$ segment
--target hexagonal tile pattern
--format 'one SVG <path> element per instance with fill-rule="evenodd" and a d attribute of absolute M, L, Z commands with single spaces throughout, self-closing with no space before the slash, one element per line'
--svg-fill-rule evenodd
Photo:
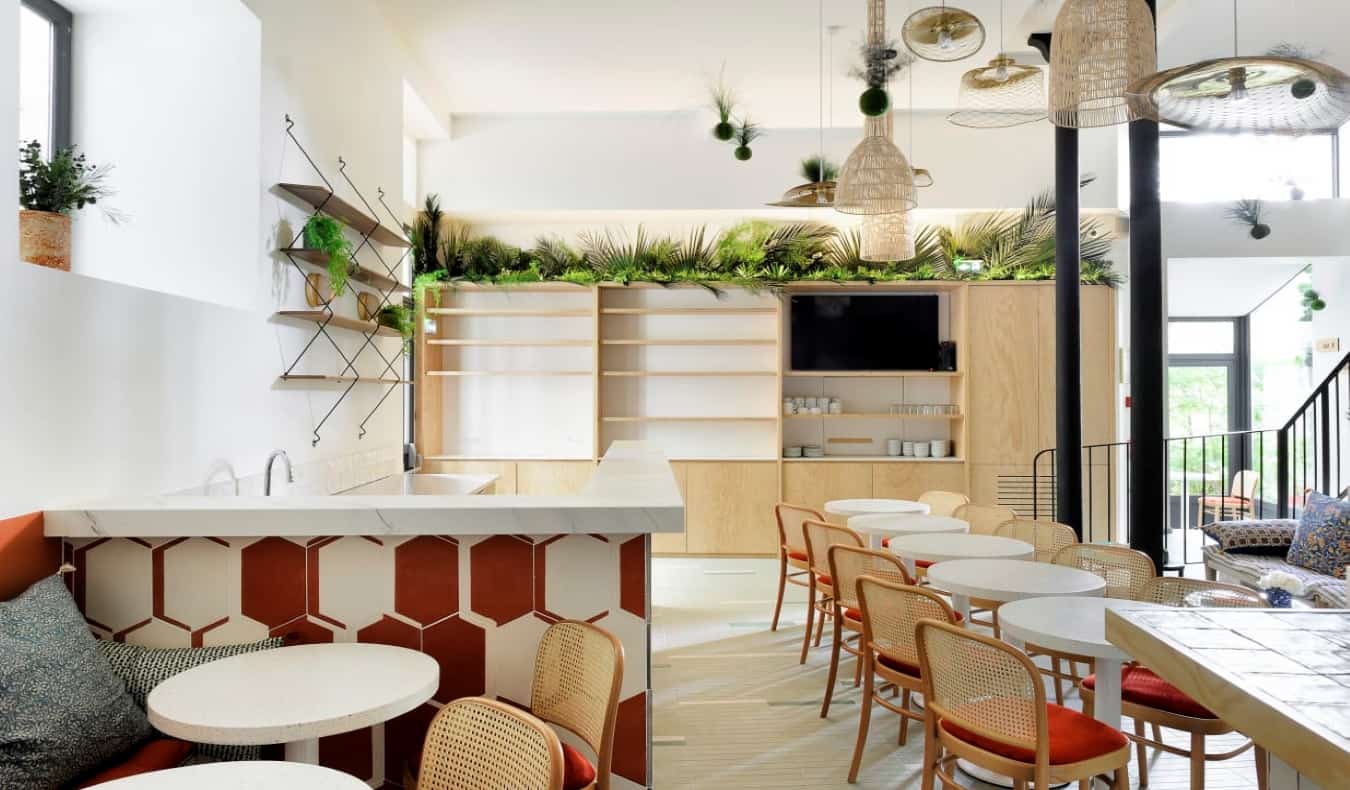
<path fill-rule="evenodd" d="M 590 620 L 614 608 L 619 596 L 619 572 L 615 544 L 589 535 L 575 534 L 566 536 L 538 547 L 537 551 L 544 552 L 545 606 L 549 613 L 568 619 Z M 579 574 L 572 572 L 578 568 L 588 568 L 587 573 Z M 546 583 L 554 578 L 561 583 Z"/>
<path fill-rule="evenodd" d="M 645 692 L 623 700 L 619 706 L 615 731 L 615 741 L 611 766 L 613 773 L 645 786 L 648 771 L 647 760 L 647 695 Z"/>
<path fill-rule="evenodd" d="M 114 633 L 119 633 L 150 618 L 153 612 L 153 581 L 151 549 L 143 543 L 133 540 L 110 540 L 88 545 L 78 560 L 84 577 L 85 616 L 94 624 Z"/>
<path fill-rule="evenodd" d="M 324 625 L 308 618 L 301 618 L 294 621 L 272 628 L 269 632 L 269 636 L 279 636 L 285 638 L 288 644 L 303 644 L 330 643 L 335 641 L 334 632 Z"/>
<path fill-rule="evenodd" d="M 238 579 L 237 553 L 226 544 L 204 538 L 192 538 L 164 544 L 153 549 L 155 616 L 179 623 L 195 630 L 220 620 L 235 611 L 239 593 L 237 584 L 231 584 L 231 578 Z"/>
<path fill-rule="evenodd" d="M 438 709 L 429 704 L 425 704 L 384 724 L 385 745 L 384 749 L 385 775 L 386 781 L 401 787 L 404 774 L 415 774 L 418 767 L 423 742 L 428 728 Z"/>
<path fill-rule="evenodd" d="M 485 633 L 483 629 L 458 617 L 452 617 L 424 630 L 422 651 L 436 659 L 440 666 L 440 683 L 433 699 L 442 703 L 461 697 L 483 695 L 486 689 L 485 672 Z"/>
<path fill-rule="evenodd" d="M 486 683 L 496 697 L 500 697 L 522 705 L 529 706 L 534 668 L 534 650 L 520 650 L 520 645 L 536 645 L 550 624 L 537 616 L 518 618 L 507 624 L 487 631 L 486 644 Z"/>
<path fill-rule="evenodd" d="M 609 631 L 619 638 L 625 649 L 626 656 L 646 656 L 647 632 L 647 621 L 620 609 L 597 621 L 596 625 Z M 631 657 L 627 662 L 621 689 L 622 698 L 626 698 L 646 690 L 647 682 L 646 673 L 642 671 L 634 671 L 631 667 Z"/>
<path fill-rule="evenodd" d="M 420 536 L 404 542 L 395 549 L 395 608 L 397 612 L 425 625 L 431 624 L 457 612 L 459 607 L 458 545 L 453 540 L 435 536 Z"/>
<path fill-rule="evenodd" d="M 474 612 L 490 618 L 500 626 L 530 612 L 533 606 L 534 578 L 533 544 L 525 538 L 497 534 L 470 547 L 470 569 L 471 607 Z"/>
<path fill-rule="evenodd" d="M 306 594 L 306 560 L 304 547 L 278 537 L 268 537 L 248 545 L 241 552 L 241 609 L 242 613 L 273 628 L 305 614 Z"/>
<path fill-rule="evenodd" d="M 256 641 L 267 638 L 270 632 L 267 626 L 240 614 L 230 616 L 228 621 L 218 626 L 205 631 L 200 634 L 201 646 L 214 646 L 236 644 Z"/>
<path fill-rule="evenodd" d="M 647 614 L 646 594 L 647 552 L 646 548 L 647 536 L 638 536 L 622 543 L 619 550 L 620 596 L 621 608 L 640 618 L 645 618 Z"/>
<path fill-rule="evenodd" d="M 143 624 L 132 628 L 120 635 L 125 642 L 149 647 L 162 648 L 183 648 L 191 646 L 191 632 L 159 619 L 150 619 Z"/>
<path fill-rule="evenodd" d="M 416 627 L 386 615 L 376 622 L 359 630 L 357 634 L 357 641 L 365 643 L 372 643 L 396 646 L 420 651 L 422 638 L 421 631 Z"/>
<path fill-rule="evenodd" d="M 319 609 L 310 613 L 334 624 L 340 623 L 348 629 L 356 629 L 379 620 L 384 612 L 394 610 L 394 573 L 393 554 L 386 546 L 363 537 L 349 536 L 321 546 L 317 552 L 318 572 L 317 576 Z M 309 595 L 312 600 L 315 592 L 311 589 Z"/>

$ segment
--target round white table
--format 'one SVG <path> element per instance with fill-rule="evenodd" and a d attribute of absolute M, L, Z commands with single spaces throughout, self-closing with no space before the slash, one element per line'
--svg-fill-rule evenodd
<path fill-rule="evenodd" d="M 916 562 L 939 563 L 955 560 L 984 559 L 1015 561 L 1032 560 L 1035 550 L 1033 545 L 1024 541 L 999 536 L 944 533 L 932 534 L 915 534 L 892 539 L 889 546 L 890 550 L 901 558 L 911 576 L 915 574 Z"/>
<path fill-rule="evenodd" d="M 369 785 L 353 776 L 332 769 L 292 762 L 272 761 L 245 761 L 212 763 L 148 772 L 98 785 L 105 790 L 181 790 L 186 787 L 195 790 L 274 790 L 281 787 L 290 790 L 369 790 Z"/>
<path fill-rule="evenodd" d="M 929 505 L 914 501 L 897 499 L 874 498 L 870 499 L 848 499 L 826 501 L 824 508 L 826 514 L 846 519 L 856 516 L 882 514 L 896 514 L 927 515 L 930 511 Z"/>
<path fill-rule="evenodd" d="M 1065 566 L 1031 561 L 1003 559 L 957 559 L 949 561 L 940 561 L 928 569 L 928 581 L 934 588 L 951 593 L 954 608 L 968 619 L 970 615 L 969 599 L 974 598 L 1003 603 L 1029 598 L 1056 596 L 1103 596 L 1105 588 L 1105 580 L 1089 572 Z"/>
<path fill-rule="evenodd" d="M 893 540 L 899 536 L 922 534 L 963 533 L 970 531 L 968 522 L 950 517 L 915 514 L 871 514 L 849 517 L 847 524 L 850 529 L 868 536 L 870 547 L 874 549 L 883 548 L 881 540 L 889 538 Z"/>
<path fill-rule="evenodd" d="M 1164 608 L 1159 605 L 1144 602 L 1096 597 L 1059 596 L 1026 599 L 1009 602 L 1000 607 L 998 617 L 1003 639 L 1014 644 L 1029 643 L 1061 652 L 1092 657 L 1095 661 L 1094 718 L 1117 729 L 1121 727 L 1121 667 L 1130 656 L 1106 640 L 1105 633 L 1106 610 Z"/>
<path fill-rule="evenodd" d="M 415 708 L 430 699 L 439 684 L 439 665 L 431 656 L 404 648 L 375 644 L 341 643 L 293 646 L 238 655 L 204 664 L 168 678 L 153 689 L 147 699 L 148 720 L 163 733 L 193 742 L 229 745 L 255 745 L 284 743 L 287 761 L 318 764 L 318 738 L 351 731 L 392 719 Z"/>

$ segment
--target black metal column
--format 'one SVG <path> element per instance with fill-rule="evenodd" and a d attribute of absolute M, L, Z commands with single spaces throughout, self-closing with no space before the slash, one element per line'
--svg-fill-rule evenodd
<path fill-rule="evenodd" d="M 1079 226 L 1080 198 L 1078 129 L 1056 127 L 1055 148 L 1056 234 L 1056 495 L 1058 520 L 1072 527 L 1082 537 L 1082 426 L 1080 328 L 1080 235 Z"/>
<path fill-rule="evenodd" d="M 1160 570 L 1166 563 L 1165 534 L 1167 523 L 1167 463 L 1164 432 L 1165 420 L 1166 329 L 1164 272 L 1162 256 L 1158 123 L 1142 119 L 1129 124 L 1130 190 L 1130 268 L 1129 272 L 1130 374 L 1130 433 L 1131 437 L 1130 546 L 1149 555 Z M 1148 5 L 1156 16 L 1156 0 L 1148 0 Z"/>

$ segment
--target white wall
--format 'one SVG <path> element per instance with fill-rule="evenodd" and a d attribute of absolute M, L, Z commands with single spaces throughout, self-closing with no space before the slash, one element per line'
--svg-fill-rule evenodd
<path fill-rule="evenodd" d="M 1339 338 L 1341 348 L 1335 352 L 1314 352 L 1312 369 L 1314 381 L 1320 382 L 1343 357 L 1350 352 L 1350 259 L 1341 259 L 1336 261 L 1314 262 L 1311 274 L 1311 285 L 1327 303 L 1326 309 L 1313 313 L 1313 338 Z"/>
<path fill-rule="evenodd" d="M 18 140 L 18 79 L 17 70 L 6 68 L 0 71 L 0 136 L 7 140 Z M 14 53 L 11 57 L 17 64 L 19 0 L 0 0 L 0 52 Z M 0 250 L 6 250 L 17 257 L 17 211 L 0 211 Z M 17 156 L 0 157 L 0 183 L 16 184 L 18 171 Z"/>

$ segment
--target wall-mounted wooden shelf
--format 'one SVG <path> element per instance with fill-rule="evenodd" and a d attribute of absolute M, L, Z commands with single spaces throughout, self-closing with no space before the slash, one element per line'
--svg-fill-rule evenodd
<path fill-rule="evenodd" d="M 273 314 L 274 320 L 316 323 L 324 324 L 328 327 L 383 336 L 398 337 L 402 336 L 397 329 L 372 322 L 339 316 L 334 316 L 330 318 L 328 313 L 322 310 L 282 310 Z"/>
<path fill-rule="evenodd" d="M 601 345 L 622 346 L 777 346 L 777 341 L 772 338 L 765 339 L 755 338 L 725 339 L 710 338 L 706 339 L 601 339 Z"/>
<path fill-rule="evenodd" d="M 381 244 L 397 247 L 410 247 L 409 242 L 399 234 L 386 227 L 359 209 L 338 197 L 325 187 L 319 186 L 288 183 L 279 183 L 277 189 L 296 198 L 309 206 L 343 222 L 353 230 Z"/>
<path fill-rule="evenodd" d="M 963 419 L 961 414 L 945 414 L 933 415 L 911 414 L 869 413 L 847 413 L 845 414 L 802 414 L 784 415 L 785 420 L 816 420 L 820 419 L 835 420 L 863 419 L 953 421 Z"/>
<path fill-rule="evenodd" d="M 786 371 L 782 374 L 786 377 L 809 378 L 958 378 L 963 374 L 959 371 Z"/>
<path fill-rule="evenodd" d="M 669 308 L 605 308 L 601 311 L 604 315 L 627 316 L 705 316 L 728 315 L 775 315 L 778 309 L 772 307 L 692 307 L 682 308 L 673 307 Z"/>
<path fill-rule="evenodd" d="M 359 265 L 348 277 L 352 281 L 384 291 L 390 291 L 400 294 L 411 294 L 411 289 L 394 278 Z M 303 262 L 310 268 L 324 274 L 328 271 L 328 255 L 320 250 L 300 248 L 282 248 L 281 252 Z"/>
<path fill-rule="evenodd" d="M 317 385 L 328 386 L 347 385 L 353 383 L 363 384 L 367 383 L 398 384 L 405 384 L 409 382 L 399 379 L 371 377 L 335 376 L 303 374 L 280 375 L 277 382 L 290 385 Z"/>
<path fill-rule="evenodd" d="M 617 423 L 662 422 L 776 422 L 778 417 L 748 416 L 624 416 L 620 417 L 603 417 L 601 422 Z"/>
<path fill-rule="evenodd" d="M 590 340 L 582 339 L 542 340 L 520 340 L 504 339 L 500 340 L 480 339 L 432 339 L 427 342 L 431 345 L 469 347 L 590 347 L 594 343 Z"/>
<path fill-rule="evenodd" d="M 706 378 L 775 377 L 779 374 L 775 371 L 618 371 L 603 371 L 601 376 L 610 377 L 661 377 L 684 378 Z"/>
<path fill-rule="evenodd" d="M 864 455 L 849 456 L 843 455 L 830 455 L 820 458 L 786 458 L 780 459 L 786 463 L 804 463 L 819 462 L 852 463 L 864 462 L 871 463 L 913 463 L 936 464 L 957 464 L 964 463 L 965 459 L 961 457 L 923 458 L 908 456 Z"/>
<path fill-rule="evenodd" d="M 460 316 L 469 317 L 592 317 L 594 313 L 590 310 L 558 309 L 462 308 L 440 308 L 430 307 L 425 310 L 428 315 Z"/>
<path fill-rule="evenodd" d="M 436 370 L 428 370 L 426 376 L 451 377 L 499 376 L 504 377 L 514 376 L 527 377 L 585 376 L 593 376 L 592 371 L 526 370 L 456 370 L 452 371 Z"/>

